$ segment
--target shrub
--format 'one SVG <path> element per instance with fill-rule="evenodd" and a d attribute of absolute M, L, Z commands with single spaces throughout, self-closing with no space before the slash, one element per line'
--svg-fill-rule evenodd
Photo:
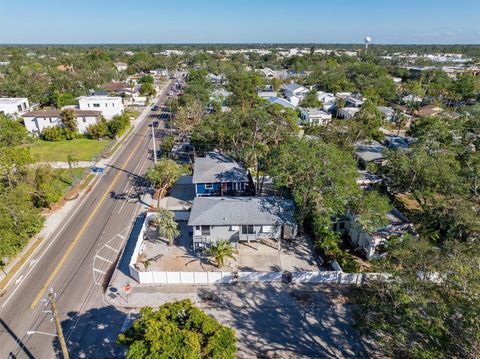
<path fill-rule="evenodd" d="M 101 121 L 96 124 L 90 125 L 87 129 L 86 133 L 89 138 L 98 140 L 110 136 L 108 128 L 107 123 L 103 118 Z"/>
<path fill-rule="evenodd" d="M 50 141 L 55 142 L 74 139 L 79 137 L 79 134 L 70 130 L 71 129 L 60 127 L 48 127 L 43 130 L 40 136 L 40 138 L 46 141 Z"/>

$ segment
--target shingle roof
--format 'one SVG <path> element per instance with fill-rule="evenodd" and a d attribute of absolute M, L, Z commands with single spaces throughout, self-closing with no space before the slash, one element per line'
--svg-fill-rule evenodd
<path fill-rule="evenodd" d="M 196 197 L 193 203 L 188 224 L 193 225 L 271 225 L 286 223 L 294 224 L 292 213 L 294 208 L 292 202 L 280 199 L 276 197 Z"/>
<path fill-rule="evenodd" d="M 354 144 L 355 146 L 355 153 L 357 157 L 361 158 L 364 162 L 368 162 L 383 159 L 383 153 L 386 148 L 377 141 L 371 140 L 373 141 L 360 141 Z"/>
<path fill-rule="evenodd" d="M 285 99 L 273 96 L 273 97 L 268 98 L 269 103 L 278 104 L 284 107 L 294 109 L 295 107 L 294 105 L 287 100 Z"/>
<path fill-rule="evenodd" d="M 248 182 L 249 178 L 247 170 L 231 158 L 217 151 L 207 153 L 206 157 L 198 157 L 195 159 L 193 175 L 193 183 L 206 183 L 229 182 Z"/>
<path fill-rule="evenodd" d="M 291 83 L 286 86 L 285 87 L 286 90 L 292 92 L 293 94 L 296 90 L 303 89 L 307 89 L 303 86 L 295 83 Z"/>

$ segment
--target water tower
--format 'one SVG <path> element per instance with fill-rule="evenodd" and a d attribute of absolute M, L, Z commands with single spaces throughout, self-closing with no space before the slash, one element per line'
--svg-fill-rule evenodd
<path fill-rule="evenodd" d="M 371 37 L 368 36 L 364 38 L 365 48 L 365 52 L 369 51 L 368 50 L 368 46 L 371 42 L 372 41 Z"/>

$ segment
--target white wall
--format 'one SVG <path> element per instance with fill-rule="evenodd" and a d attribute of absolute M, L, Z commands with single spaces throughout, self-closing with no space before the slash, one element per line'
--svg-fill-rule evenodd
<path fill-rule="evenodd" d="M 27 98 L 8 98 L 6 99 L 0 99 L 0 114 L 2 113 L 6 115 L 11 115 L 13 116 L 21 114 L 25 112 L 30 106 L 29 107 L 29 102 Z"/>
<path fill-rule="evenodd" d="M 107 119 L 110 119 L 117 115 L 123 114 L 124 108 L 121 97 L 97 96 L 83 96 L 78 98 L 79 106 L 79 110 L 86 110 L 101 111 L 103 116 Z"/>
<path fill-rule="evenodd" d="M 55 117 L 23 117 L 25 126 L 30 133 L 38 135 L 42 132 L 44 128 L 59 126 L 63 125 L 62 119 L 57 116 Z M 97 123 L 97 117 L 93 116 L 78 116 L 77 119 L 77 125 L 79 134 L 84 134 L 89 126 Z"/>

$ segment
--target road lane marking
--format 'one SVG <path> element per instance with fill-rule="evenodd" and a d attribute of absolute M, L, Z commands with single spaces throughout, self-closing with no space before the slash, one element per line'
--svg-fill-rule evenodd
<path fill-rule="evenodd" d="M 116 184 L 122 173 L 120 169 L 115 176 L 112 182 L 103 195 L 89 216 L 72 242 L 56 267 L 42 287 L 29 308 L 34 309 L 43 296 L 45 292 L 55 277 L 58 272 L 63 266 L 64 263 L 74 248 L 81 237 L 84 233 L 97 212 Z M 126 160 L 120 168 L 124 168 L 131 160 L 143 141 L 139 141 Z M 144 134 L 146 135 L 149 129 L 148 126 Z"/>
<path fill-rule="evenodd" d="M 96 272 L 103 274 L 108 274 L 104 271 L 96 268 L 92 269 Z"/>
<path fill-rule="evenodd" d="M 96 258 L 100 259 L 108 263 L 113 263 L 112 261 L 108 259 L 98 255 L 97 254 Z"/>
<path fill-rule="evenodd" d="M 67 221 L 64 223 L 60 229 L 56 231 L 58 233 L 49 242 L 47 240 L 43 241 L 42 243 L 32 255 L 32 257 L 38 253 L 42 248 L 42 244 L 47 243 L 49 244 L 47 246 L 37 259 L 35 259 L 33 264 L 30 264 L 30 268 L 20 283 L 13 291 L 7 299 L 2 303 L 2 308 L 9 302 L 21 285 L 33 270 L 40 260 L 58 238 L 61 233 L 63 232 L 66 227 L 71 221 L 71 220 L 86 201 L 89 197 L 89 192 L 81 201 L 79 205 L 71 209 L 68 213 Z M 98 183 L 98 181 L 93 184 L 92 190 Z M 22 268 L 17 274 L 21 272 Z M 72 214 L 70 212 L 73 210 Z"/>
<path fill-rule="evenodd" d="M 117 253 L 119 252 L 119 249 L 116 249 L 107 244 L 106 243 L 105 247 Z"/>

